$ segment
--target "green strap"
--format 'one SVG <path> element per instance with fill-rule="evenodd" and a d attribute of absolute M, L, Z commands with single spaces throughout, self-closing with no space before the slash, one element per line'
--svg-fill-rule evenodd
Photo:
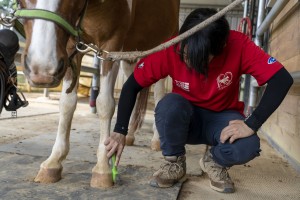
<path fill-rule="evenodd" d="M 55 13 L 45 10 L 26 9 L 19 9 L 21 10 L 17 10 L 14 14 L 17 18 L 22 18 L 37 19 L 41 19 L 48 20 L 52 21 L 56 23 L 62 27 L 71 34 L 76 37 L 80 37 L 78 36 L 83 33 L 82 32 L 81 30 L 76 30 L 64 19 Z"/>

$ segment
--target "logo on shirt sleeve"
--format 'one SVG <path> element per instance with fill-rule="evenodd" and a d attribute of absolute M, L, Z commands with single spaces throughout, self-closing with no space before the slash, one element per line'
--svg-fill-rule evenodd
<path fill-rule="evenodd" d="M 145 62 L 143 62 L 139 64 L 138 67 L 139 69 L 143 68 L 145 64 L 143 63 Z"/>
<path fill-rule="evenodd" d="M 270 57 L 268 60 L 268 64 L 272 64 L 276 62 L 277 61 L 274 57 Z"/>

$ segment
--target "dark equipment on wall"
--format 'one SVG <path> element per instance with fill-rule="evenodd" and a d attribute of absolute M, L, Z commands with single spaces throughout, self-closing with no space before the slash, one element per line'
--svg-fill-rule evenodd
<path fill-rule="evenodd" d="M 0 32 L 0 115 L 4 106 L 7 111 L 16 111 L 18 108 L 27 106 L 28 104 L 24 96 L 20 91 L 22 98 L 16 93 L 18 92 L 17 85 L 17 72 L 14 60 L 16 54 L 19 49 L 19 40 L 16 34 L 12 31 L 8 29 L 2 29 Z"/>

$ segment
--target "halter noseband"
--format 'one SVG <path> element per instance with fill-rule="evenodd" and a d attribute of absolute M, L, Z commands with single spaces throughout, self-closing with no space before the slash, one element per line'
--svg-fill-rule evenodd
<path fill-rule="evenodd" d="M 14 10 L 13 16 L 7 17 L 2 17 L 0 18 L 0 22 L 4 22 L 8 25 L 13 26 L 25 39 L 25 32 L 22 23 L 18 20 L 19 18 L 30 19 L 41 19 L 53 22 L 61 27 L 73 36 L 74 36 L 76 40 L 76 44 L 79 44 L 81 39 L 80 36 L 81 36 L 83 32 L 81 29 L 81 24 L 87 8 L 88 2 L 88 0 L 85 0 L 85 2 L 84 6 L 79 15 L 79 20 L 75 28 L 66 20 L 58 14 L 57 13 L 42 9 L 23 9 L 20 0 L 14 0 Z M 72 61 L 73 56 L 74 57 L 77 52 L 78 51 L 75 51 L 69 58 L 70 65 L 73 72 L 72 84 L 71 85 L 66 92 L 69 93 L 75 86 L 77 78 L 77 74 L 76 76 L 77 70 L 75 65 Z M 77 49 L 78 45 L 76 45 L 76 49 Z"/>
<path fill-rule="evenodd" d="M 76 38 L 79 38 L 82 33 L 81 27 L 80 27 L 88 4 L 88 0 L 85 1 L 85 4 L 83 10 L 81 11 L 79 17 L 80 15 L 79 21 L 75 27 L 74 27 L 66 20 L 58 14 L 57 13 L 42 9 L 29 9 L 21 8 L 21 4 L 19 0 L 15 0 L 14 4 L 16 5 L 14 7 L 15 11 L 12 18 L 12 19 L 17 21 L 14 25 L 15 27 L 24 37 L 25 38 L 24 30 L 21 24 L 17 19 L 21 18 L 26 19 L 41 19 L 53 22 L 61 27 L 69 33 Z"/>

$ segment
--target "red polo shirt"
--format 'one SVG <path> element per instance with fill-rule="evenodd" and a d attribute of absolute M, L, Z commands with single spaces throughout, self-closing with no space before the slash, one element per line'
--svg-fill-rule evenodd
<path fill-rule="evenodd" d="M 134 71 L 134 76 L 137 82 L 143 87 L 147 87 L 159 80 L 168 76 L 172 78 L 173 87 L 171 92 L 180 94 L 193 104 L 203 108 L 215 111 L 232 110 L 236 110 L 243 114 L 244 108 L 244 103 L 238 100 L 239 92 L 240 78 L 242 74 L 249 74 L 256 78 L 259 85 L 265 84 L 282 66 L 282 65 L 262 50 L 256 45 L 246 36 L 239 32 L 231 31 L 226 46 L 221 55 L 215 56 L 210 63 L 207 78 L 194 70 L 188 69 L 185 63 L 180 60 L 180 56 L 175 51 L 173 46 L 161 51 L 155 53 L 139 61 Z"/>

